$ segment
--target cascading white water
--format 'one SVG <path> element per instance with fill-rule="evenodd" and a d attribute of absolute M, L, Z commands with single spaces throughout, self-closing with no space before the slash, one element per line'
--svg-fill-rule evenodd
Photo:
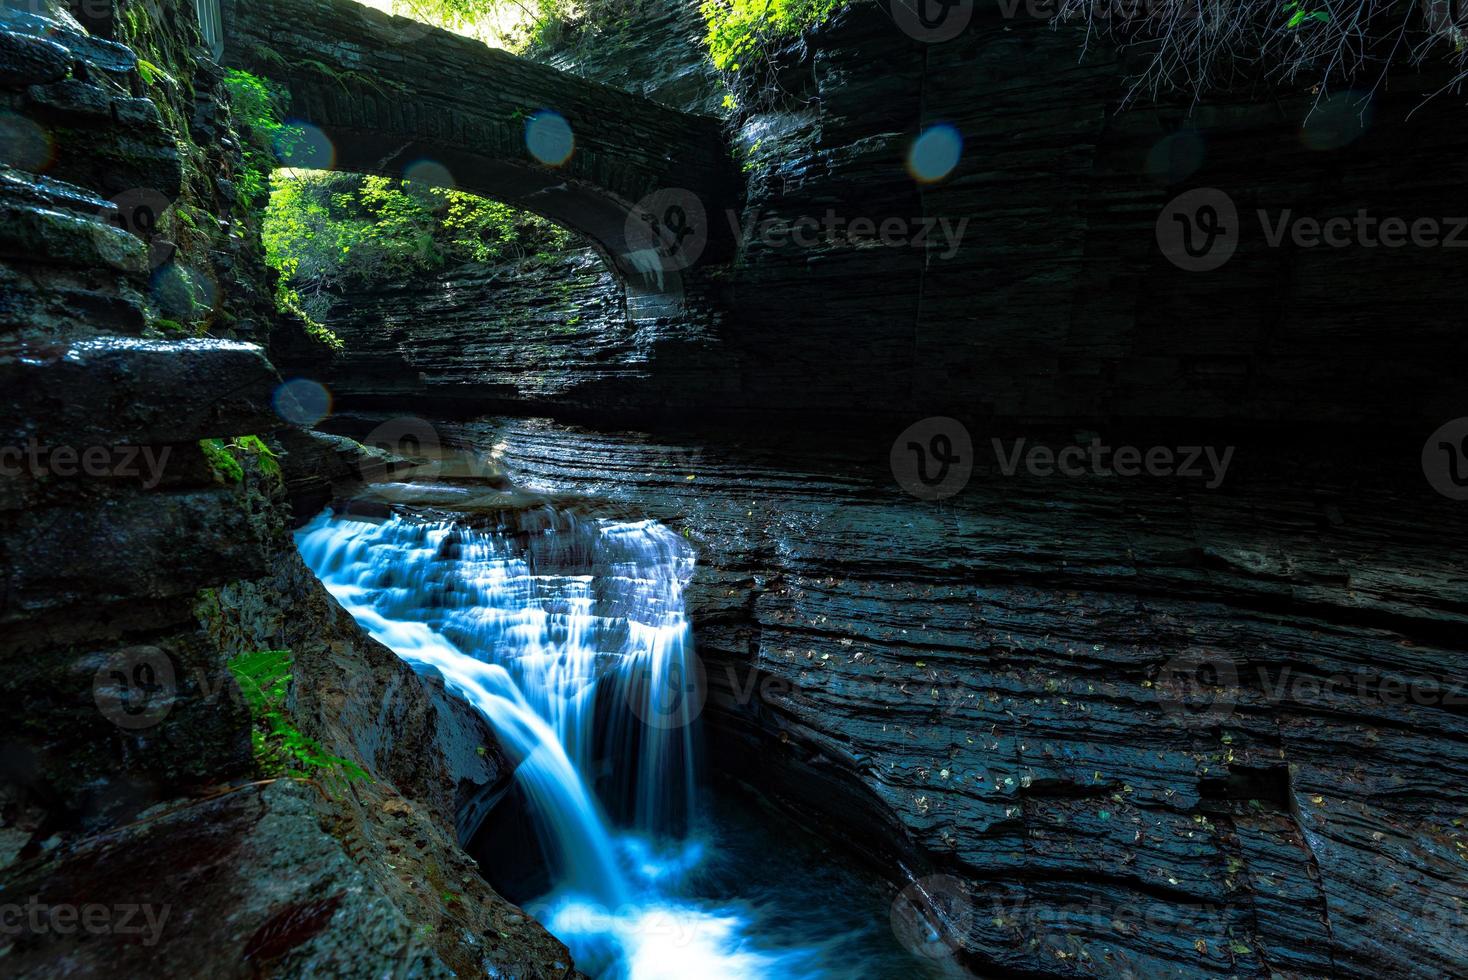
<path fill-rule="evenodd" d="M 518 765 L 515 778 L 530 805 L 552 871 L 553 889 L 527 908 L 571 948 L 580 969 L 603 980 L 862 976 L 829 962 L 838 942 L 828 935 L 771 950 L 750 935 L 757 922 L 778 933 L 829 895 L 805 897 L 783 907 L 733 898 L 703 899 L 692 881 L 734 858 L 716 851 L 708 835 L 690 836 L 695 786 L 696 662 L 682 593 L 694 569 L 694 554 L 682 538 L 658 522 L 582 519 L 545 507 L 504 512 L 487 528 L 482 516 L 448 520 L 396 516 L 379 521 L 323 514 L 296 534 L 305 562 L 361 625 L 416 668 L 438 670 L 448 686 L 485 715 Z"/>
<path fill-rule="evenodd" d="M 328 512 L 297 534 L 301 553 L 335 597 L 378 639 L 411 663 L 439 671 L 449 686 L 486 715 L 518 761 L 517 777 L 536 809 L 547 844 L 559 864 L 560 880 L 605 902 L 624 902 L 629 892 L 616 860 L 607 820 L 590 791 L 597 696 L 604 690 L 625 703 L 610 708 L 612 718 L 667 710 L 660 704 L 633 702 L 665 689 L 663 674 L 685 672 L 691 644 L 681 594 L 693 564 L 691 552 L 679 538 L 657 522 L 559 521 L 557 515 L 527 534 L 507 527 L 479 530 L 448 522 L 419 522 L 396 516 L 381 522 L 334 519 Z M 684 814 L 694 788 L 692 726 L 685 724 L 616 726 L 622 733 L 635 729 L 640 744 L 628 748 L 640 762 L 632 800 L 639 827 L 661 831 L 673 818 L 666 789 L 677 786 Z"/>

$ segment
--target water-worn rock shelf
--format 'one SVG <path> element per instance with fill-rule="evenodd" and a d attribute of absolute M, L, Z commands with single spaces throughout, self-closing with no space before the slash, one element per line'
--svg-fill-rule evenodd
<path fill-rule="evenodd" d="M 958 892 L 970 911 L 959 930 L 962 960 L 974 969 L 1045 974 L 1381 976 L 1458 974 L 1466 967 L 1461 786 L 1468 770 L 1458 673 L 1468 586 L 1460 556 L 1439 547 L 1443 535 L 1462 533 L 1462 517 L 1428 488 L 1330 453 L 1309 457 L 1239 448 L 1228 484 L 1212 491 L 1184 480 L 1010 477 L 982 469 L 962 494 L 937 504 L 906 497 L 869 443 L 836 440 L 684 441 L 592 432 L 547 422 L 498 421 L 445 430 L 494 452 L 516 482 L 537 490 L 590 495 L 645 510 L 689 536 L 700 558 L 687 598 L 709 684 L 715 767 L 738 775 L 887 867 L 895 886 L 914 876 Z"/>

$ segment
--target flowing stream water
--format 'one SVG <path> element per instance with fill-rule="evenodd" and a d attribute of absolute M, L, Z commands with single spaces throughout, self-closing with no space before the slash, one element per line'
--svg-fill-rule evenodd
<path fill-rule="evenodd" d="M 515 773 L 550 872 L 551 888 L 523 904 L 571 949 L 580 969 L 593 977 L 653 980 L 666 977 L 824 977 L 914 976 L 919 970 L 886 932 L 886 906 L 873 886 L 830 862 L 798 832 L 772 833 L 769 816 L 728 798 L 713 800 L 701 788 L 692 632 L 682 597 L 696 560 L 685 540 L 659 522 L 582 517 L 545 505 L 487 515 L 399 512 L 382 520 L 324 513 L 296 533 L 300 553 L 322 582 L 366 630 L 419 670 L 432 670 L 487 718 L 517 766 Z"/>

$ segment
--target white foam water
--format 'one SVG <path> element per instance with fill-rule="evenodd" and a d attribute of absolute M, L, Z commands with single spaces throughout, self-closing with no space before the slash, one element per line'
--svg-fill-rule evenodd
<path fill-rule="evenodd" d="M 552 867 L 553 890 L 526 907 L 571 948 L 580 969 L 596 977 L 636 980 L 826 976 L 805 948 L 763 949 L 751 932 L 757 912 L 742 902 L 690 898 L 688 882 L 707 857 L 704 841 L 688 834 L 697 783 L 693 645 L 682 593 L 695 568 L 693 552 L 679 535 L 657 522 L 577 519 L 548 509 L 485 530 L 454 520 L 418 520 L 400 515 L 377 521 L 322 515 L 296 533 L 301 555 L 333 595 L 374 636 L 420 670 L 436 670 L 451 689 L 483 713 L 518 764 L 515 777 L 530 803 Z M 614 803 L 630 825 L 616 829 L 592 788 L 598 759 L 611 759 Z"/>

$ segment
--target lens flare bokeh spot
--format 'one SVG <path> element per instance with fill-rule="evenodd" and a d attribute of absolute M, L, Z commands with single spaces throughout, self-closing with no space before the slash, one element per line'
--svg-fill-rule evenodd
<path fill-rule="evenodd" d="M 333 170 L 336 165 L 336 150 L 333 142 L 327 134 L 317 126 L 298 120 L 292 120 L 275 143 L 275 150 L 281 166 L 295 168 L 319 170 Z"/>
<path fill-rule="evenodd" d="M 1301 125 L 1300 138 L 1304 146 L 1311 150 L 1324 151 L 1339 149 L 1355 141 L 1363 135 L 1369 127 L 1372 119 L 1372 107 L 1369 93 L 1346 91 L 1330 96 L 1315 105 Z"/>
<path fill-rule="evenodd" d="M 432 187 L 451 189 L 456 188 L 456 183 L 450 170 L 442 164 L 434 160 L 424 159 L 411 164 L 404 170 L 403 179 Z"/>
<path fill-rule="evenodd" d="M 286 382 L 277 388 L 274 395 L 274 407 L 280 417 L 293 424 L 305 426 L 314 425 L 330 414 L 332 403 L 331 394 L 324 385 L 308 379 L 298 378 Z"/>
<path fill-rule="evenodd" d="M 47 131 L 34 121 L 12 112 L 0 112 L 0 162 L 20 170 L 36 173 L 41 173 L 48 169 L 53 160 L 53 143 Z"/>
<path fill-rule="evenodd" d="M 552 110 L 542 110 L 535 113 L 526 123 L 526 142 L 528 150 L 535 159 L 550 166 L 559 166 L 568 161 L 575 149 L 575 138 L 570 125 L 564 117 Z"/>
<path fill-rule="evenodd" d="M 963 141 L 957 129 L 949 124 L 943 123 L 929 127 L 915 140 L 908 154 L 908 168 L 913 177 L 922 182 L 929 183 L 940 181 L 948 176 L 957 165 L 961 157 Z"/>

